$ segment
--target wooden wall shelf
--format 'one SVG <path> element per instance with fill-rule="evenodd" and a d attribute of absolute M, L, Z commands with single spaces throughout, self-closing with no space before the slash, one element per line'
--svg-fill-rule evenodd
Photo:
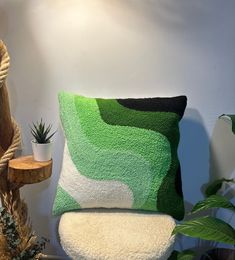
<path fill-rule="evenodd" d="M 52 170 L 52 160 L 44 162 L 35 161 L 31 155 L 29 156 L 25 156 L 10 160 L 9 162 L 8 169 L 8 180 L 12 185 L 13 187 L 17 188 L 26 184 L 31 184 L 40 182 L 47 179 L 51 176 Z"/>

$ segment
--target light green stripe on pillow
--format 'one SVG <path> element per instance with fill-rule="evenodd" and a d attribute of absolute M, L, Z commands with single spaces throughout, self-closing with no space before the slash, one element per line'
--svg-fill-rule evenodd
<path fill-rule="evenodd" d="M 104 150 L 91 144 L 82 131 L 72 95 L 65 95 L 63 98 L 63 102 L 60 103 L 61 107 L 61 117 L 63 126 L 65 130 L 65 134 L 68 142 L 68 147 L 73 161 L 80 173 L 87 177 L 97 180 L 114 180 L 121 181 L 125 179 L 124 183 L 128 185 L 128 186 L 136 196 L 134 200 L 134 207 L 141 207 L 145 202 L 148 195 L 151 182 L 151 176 L 148 162 L 139 156 L 136 156 L 133 161 L 133 155 L 126 152 L 117 152 L 116 150 L 114 155 L 108 150 Z M 123 173 L 127 172 L 128 179 L 127 177 L 119 176 L 121 171 Z M 126 161 L 125 165 L 121 166 L 121 163 L 118 163 L 118 159 L 121 162 Z M 140 172 L 145 172 L 144 176 L 138 177 L 138 176 Z M 115 156 L 117 160 L 113 161 L 113 156 Z M 135 166 L 133 167 L 132 163 L 134 160 Z M 133 179 L 137 180 L 133 184 Z"/>
<path fill-rule="evenodd" d="M 66 208 L 66 211 L 70 211 L 79 209 L 81 208 L 78 202 L 74 200 L 74 198 L 69 195 L 60 185 L 58 185 L 56 195 L 56 199 L 53 206 L 53 210 L 52 210 L 54 215 L 59 215 L 63 213 L 65 208 Z"/>

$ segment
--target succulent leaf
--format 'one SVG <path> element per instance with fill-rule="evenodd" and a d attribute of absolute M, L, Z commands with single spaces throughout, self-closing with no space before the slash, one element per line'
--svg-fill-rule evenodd
<path fill-rule="evenodd" d="M 46 126 L 45 122 L 43 122 L 42 117 L 40 121 L 41 122 L 32 123 L 32 126 L 30 126 L 31 130 L 31 133 L 37 143 L 46 143 L 50 142 L 50 140 L 54 135 L 57 132 L 55 131 L 51 134 L 50 134 L 52 127 L 52 125 L 50 124 Z"/>

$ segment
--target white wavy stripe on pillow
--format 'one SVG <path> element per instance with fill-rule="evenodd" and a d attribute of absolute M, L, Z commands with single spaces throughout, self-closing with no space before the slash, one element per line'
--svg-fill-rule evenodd
<path fill-rule="evenodd" d="M 78 171 L 71 158 L 66 141 L 65 143 L 63 160 L 62 171 L 59 182 L 59 185 L 71 196 L 77 201 L 82 208 L 91 208 L 98 207 L 115 208 L 115 207 L 122 208 L 131 208 L 133 203 L 133 194 L 127 185 L 118 181 L 109 180 L 105 181 L 101 180 L 95 180 L 88 178 L 84 176 Z"/>

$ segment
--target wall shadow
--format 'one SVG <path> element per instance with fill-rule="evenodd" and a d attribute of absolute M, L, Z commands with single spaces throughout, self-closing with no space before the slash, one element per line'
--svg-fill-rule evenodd
<path fill-rule="evenodd" d="M 207 183 L 209 176 L 208 174 L 209 170 L 209 138 L 204 126 L 204 123 L 202 117 L 196 109 L 188 108 L 185 113 L 185 115 L 180 125 L 181 137 L 179 148 L 179 157 L 181 162 L 182 176 L 183 188 L 184 196 L 186 200 L 194 203 L 202 198 L 202 194 L 200 190 L 202 184 Z"/>
<path fill-rule="evenodd" d="M 195 109 L 191 108 L 187 108 L 184 117 L 180 123 L 180 127 L 181 137 L 178 152 L 181 164 L 181 170 L 183 191 L 185 202 L 185 209 L 186 211 L 185 220 L 192 218 L 186 214 L 190 212 L 190 211 L 195 203 L 200 199 L 202 199 L 203 195 L 200 189 L 201 189 L 202 184 L 207 182 L 209 177 L 209 138 L 207 133 L 205 129 L 203 120 L 199 112 Z M 197 247 L 199 243 L 198 239 L 191 238 L 182 236 L 177 237 L 176 249 L 181 250 Z"/>

